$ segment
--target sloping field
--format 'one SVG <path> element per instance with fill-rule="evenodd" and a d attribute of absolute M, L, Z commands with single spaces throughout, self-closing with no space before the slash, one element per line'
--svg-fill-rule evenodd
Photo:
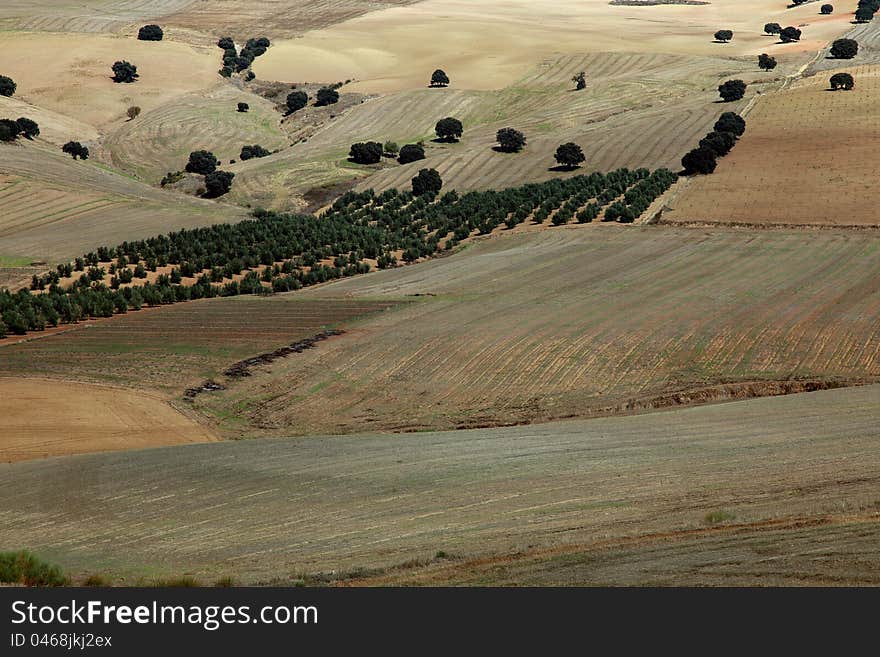
<path fill-rule="evenodd" d="M 4 53 L 3 74 L 12 77 L 18 85 L 17 98 L 99 128 L 126 121 L 126 109 L 133 105 L 140 106 L 145 112 L 157 107 L 182 94 L 210 88 L 218 82 L 218 48 L 196 49 L 186 44 L 169 41 L 155 42 L 138 41 L 134 36 L 124 37 L 90 34 L 58 34 L 15 32 L 0 32 L 0 48 Z M 138 66 L 139 79 L 133 84 L 113 83 L 111 67 L 116 60 L 126 60 Z"/>
<path fill-rule="evenodd" d="M 797 379 L 876 379 L 880 374 L 880 237 L 846 233 L 710 231 L 594 225 L 495 237 L 475 243 L 459 255 L 340 282 L 307 291 L 302 296 L 401 299 L 418 297 L 418 302 L 363 323 L 357 335 L 345 336 L 317 352 L 273 366 L 271 373 L 257 375 L 199 403 L 206 412 L 218 414 L 247 399 L 261 398 L 240 416 L 259 430 L 278 435 L 384 430 L 441 429 L 537 421 L 685 402 L 782 391 L 762 382 Z M 712 388 L 721 383 L 748 384 L 742 389 Z"/>
<path fill-rule="evenodd" d="M 0 379 L 0 415 L 3 419 L 0 435 L 0 462 L 11 462 L 55 456 L 95 452 L 140 449 L 217 440 L 212 431 L 174 409 L 160 398 L 133 391 L 79 383 L 68 383 L 61 385 L 54 381 L 19 377 Z"/>
<path fill-rule="evenodd" d="M 431 72 L 439 67 L 447 71 L 456 87 L 466 89 L 500 89 L 520 78 L 536 61 L 557 55 L 593 51 L 630 51 L 636 48 L 648 52 L 669 52 L 705 56 L 754 56 L 765 51 L 771 54 L 814 53 L 847 29 L 857 2 L 851 0 L 835 5 L 835 14 L 823 17 L 811 3 L 790 10 L 781 2 L 773 6 L 761 0 L 717 0 L 705 6 L 663 6 L 643 7 L 609 6 L 608 0 L 558 0 L 552 3 L 525 0 L 428 0 L 405 7 L 388 9 L 311 32 L 301 38 L 279 42 L 255 64 L 255 71 L 260 78 L 295 82 L 305 80 L 358 80 L 350 89 L 372 93 L 398 91 L 426 86 Z M 785 25 L 803 25 L 804 36 L 800 43 L 782 44 L 762 33 L 763 24 L 772 21 Z M 736 34 L 730 44 L 715 44 L 712 34 L 723 26 Z"/>
<path fill-rule="evenodd" d="M 203 200 L 151 187 L 108 169 L 92 160 L 74 161 L 55 146 L 40 141 L 0 145 L 0 250 L 0 257 L 52 262 L 74 257 L 103 244 L 147 237 L 164 231 L 243 219 L 245 210 L 226 204 Z"/>
<path fill-rule="evenodd" d="M 747 131 L 730 154 L 721 160 L 714 175 L 692 178 L 686 191 L 674 201 L 672 210 L 664 213 L 663 220 L 676 222 L 880 226 L 880 220 L 873 194 L 880 146 L 876 107 L 880 97 L 880 66 L 853 66 L 839 69 L 852 73 L 857 83 L 853 91 L 829 92 L 829 71 L 799 81 L 784 91 L 762 97 L 748 116 Z"/>
<path fill-rule="evenodd" d="M 0 465 L 0 533 L 8 546 L 27 546 L 78 575 L 97 571 L 134 579 L 190 572 L 205 581 L 228 574 L 244 583 L 272 580 L 286 584 L 306 573 L 335 571 L 337 578 L 357 568 L 384 568 L 416 559 L 429 561 L 442 549 L 451 559 L 437 559 L 429 568 L 465 565 L 464 572 L 477 570 L 468 560 L 475 556 L 497 566 L 506 554 L 553 550 L 600 555 L 596 571 L 570 562 L 538 564 L 523 582 L 728 584 L 878 583 L 878 477 L 880 454 L 876 448 L 880 388 L 873 386 L 747 401 L 646 415 L 502 429 L 401 436 L 383 435 L 233 442 Z M 601 549 L 628 541 L 630 551 L 609 565 Z M 446 575 L 451 582 L 464 578 L 454 571 Z M 503 570 L 491 576 L 503 582 Z"/>
<path fill-rule="evenodd" d="M 179 399 L 186 388 L 214 377 L 236 362 L 314 335 L 326 329 L 346 326 L 357 317 L 388 308 L 393 303 L 386 301 L 350 300 L 317 301 L 289 295 L 270 299 L 254 297 L 217 298 L 133 312 L 107 320 L 66 326 L 56 334 L 33 335 L 26 342 L 12 337 L 0 342 L 0 375 L 13 376 L 31 375 L 108 383 L 142 389 L 156 390 Z"/>
<path fill-rule="evenodd" d="M 210 91 L 178 98 L 125 124 L 108 137 L 104 145 L 109 152 L 112 163 L 122 170 L 155 184 L 168 172 L 183 170 L 190 152 L 202 149 L 212 151 L 225 166 L 229 161 L 238 159 L 242 146 L 258 144 L 271 151 L 289 143 L 279 126 L 280 116 L 271 102 L 224 84 Z M 238 102 L 246 102 L 251 107 L 247 113 L 237 112 Z"/>
<path fill-rule="evenodd" d="M 785 60 L 773 76 L 762 75 L 752 62 L 706 57 L 628 53 L 592 53 L 547 59 L 510 87 L 492 92 L 451 89 L 415 89 L 372 99 L 347 111 L 306 142 L 259 161 L 237 164 L 233 197 L 242 202 L 247 199 L 266 207 L 282 208 L 290 204 L 291 193 L 301 194 L 319 185 L 364 177 L 357 189 L 409 188 L 411 178 L 424 166 L 437 168 L 443 176 L 445 188 L 463 190 L 507 187 L 564 175 L 550 170 L 556 163 L 552 156 L 559 144 L 572 140 L 582 145 L 588 160 L 581 171 L 607 171 L 622 167 L 679 167 L 681 157 L 709 130 L 722 110 L 740 110 L 749 100 L 722 106 L 716 103 L 718 82 L 732 76 L 743 77 L 753 85 L 749 95 L 797 67 L 799 58 Z M 379 171 L 346 163 L 350 143 L 367 140 L 384 141 L 391 139 L 401 144 L 425 140 L 428 159 L 400 167 L 389 160 L 387 168 Z M 524 152 L 513 155 L 493 151 L 497 129 L 511 125 L 525 132 L 530 142 Z M 464 139 L 458 144 L 433 144 L 435 122 L 446 116 L 458 117 L 465 125 Z M 580 71 L 588 71 L 589 85 L 586 91 L 574 92 L 570 78 Z"/>
<path fill-rule="evenodd" d="M 0 22 L 6 28 L 34 31 L 63 32 L 116 32 L 130 23 L 150 20 L 193 4 L 194 0 L 4 0 L 4 15 Z"/>

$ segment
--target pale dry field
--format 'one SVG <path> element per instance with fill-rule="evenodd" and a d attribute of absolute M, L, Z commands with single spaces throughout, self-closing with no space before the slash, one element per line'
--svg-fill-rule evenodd
<path fill-rule="evenodd" d="M 75 382 L 62 383 L 45 379 L 18 377 L 0 379 L 0 461 L 5 463 L 64 455 L 149 448 L 218 440 L 214 432 L 170 406 L 164 399 L 143 392 Z"/>
<path fill-rule="evenodd" d="M 786 10 L 784 2 L 770 6 L 761 0 L 718 0 L 706 6 L 609 7 L 607 0 L 561 0 L 551 4 L 526 0 L 426 0 L 410 6 L 379 11 L 306 34 L 303 38 L 280 42 L 255 64 L 255 72 L 262 78 L 290 81 L 355 79 L 357 83 L 348 88 L 369 92 L 391 92 L 425 86 L 434 68 L 446 69 L 457 88 L 482 90 L 503 88 L 522 76 L 536 61 L 559 54 L 611 51 L 669 52 L 705 56 L 728 56 L 814 52 L 824 47 L 826 42 L 848 29 L 855 1 L 839 3 L 833 16 L 821 16 L 813 3 Z M 784 25 L 805 25 L 803 41 L 796 44 L 777 44 L 774 38 L 761 34 L 764 23 L 774 21 Z M 712 34 L 723 27 L 733 30 L 736 36 L 730 44 L 714 44 Z"/>
<path fill-rule="evenodd" d="M 879 226 L 880 222 L 873 193 L 876 181 L 876 164 L 880 140 L 876 108 L 880 95 L 880 67 L 854 64 L 848 68 L 838 61 L 836 70 L 851 72 L 857 83 L 852 91 L 830 92 L 828 80 L 833 71 L 823 71 L 795 83 L 786 90 L 761 97 L 747 118 L 747 131 L 730 154 L 721 160 L 715 174 L 694 178 L 663 215 L 665 221 L 709 223 L 835 225 L 842 226 Z"/>
<path fill-rule="evenodd" d="M 878 584 L 878 477 L 880 454 L 876 448 L 880 388 L 874 386 L 754 400 L 644 415 L 502 429 L 419 434 L 241 441 L 0 465 L 0 533 L 8 545 L 25 545 L 79 577 L 96 571 L 133 583 L 138 579 L 191 573 L 207 584 L 224 574 L 244 583 L 273 581 L 284 585 L 309 574 L 332 571 L 331 581 L 361 568 L 393 570 L 374 573 L 374 583 L 397 578 L 423 583 L 457 582 L 731 584 Z M 548 557 L 567 554 L 586 566 L 556 561 Z M 480 577 L 480 563 L 497 569 Z M 537 556 L 549 563 L 522 567 Z M 509 578 L 496 568 L 511 563 Z M 433 559 L 441 549 L 451 558 Z"/>
<path fill-rule="evenodd" d="M 733 394 L 729 389 L 711 389 L 721 384 L 747 384 L 753 395 L 775 390 L 768 382 L 813 379 L 833 381 L 876 380 L 880 375 L 880 237 L 842 232 L 752 232 L 597 224 L 510 235 L 500 234 L 468 246 L 461 254 L 347 280 L 296 293 L 307 298 L 342 298 L 416 301 L 361 323 L 357 331 L 300 358 L 280 362 L 221 393 L 199 398 L 198 407 L 211 416 L 239 407 L 242 434 L 300 435 L 378 430 L 406 431 L 491 426 L 624 411 L 683 393 L 682 401 L 708 401 Z"/>

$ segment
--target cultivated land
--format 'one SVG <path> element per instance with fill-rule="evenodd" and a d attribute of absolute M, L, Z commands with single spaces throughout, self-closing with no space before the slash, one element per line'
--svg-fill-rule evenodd
<path fill-rule="evenodd" d="M 60 389 L 57 381 L 19 377 L 13 378 L 0 378 L 0 415 L 3 419 L 0 435 L 0 462 L 12 462 L 63 455 L 135 449 L 212 441 L 218 439 L 214 432 L 169 406 L 160 398 L 138 392 L 73 382 L 64 383 Z"/>
<path fill-rule="evenodd" d="M 367 583 L 394 581 L 427 583 L 880 584 L 876 548 L 879 527 L 877 475 L 880 464 L 876 443 L 880 389 L 874 386 L 753 400 L 645 415 L 501 429 L 401 436 L 371 435 L 211 444 L 0 465 L 0 503 L 4 540 L 11 545 L 27 545 L 79 576 L 98 571 L 133 580 L 190 572 L 204 581 L 230 574 L 244 583 L 262 581 L 289 583 L 306 575 L 331 572 L 329 580 L 409 563 L 403 568 L 374 572 Z"/>
<path fill-rule="evenodd" d="M 248 400 L 260 399 L 239 416 L 254 430 L 280 435 L 375 430 L 423 430 L 530 422 L 676 403 L 676 393 L 686 393 L 678 401 L 707 401 L 739 394 L 761 394 L 780 391 L 766 381 L 818 380 L 837 383 L 880 378 L 880 237 L 847 233 L 751 232 L 589 225 L 483 239 L 452 257 L 348 280 L 299 293 L 303 298 L 412 299 L 419 301 L 361 324 L 358 336 L 345 336 L 303 357 L 273 364 L 270 373 L 256 375 L 217 395 L 201 397 L 197 404 L 207 413 L 221 413 Z M 727 383 L 749 385 L 743 390 L 712 387 Z"/>
<path fill-rule="evenodd" d="M 854 65 L 837 69 L 851 73 L 857 82 L 854 91 L 829 92 L 830 71 L 824 71 L 795 83 L 784 91 L 761 98 L 748 116 L 748 129 L 732 152 L 722 160 L 714 175 L 694 178 L 662 217 L 665 221 L 709 223 L 841 225 L 846 226 L 879 226 L 880 218 L 872 195 L 880 137 L 870 126 L 876 125 L 876 108 L 880 95 L 880 66 Z"/>

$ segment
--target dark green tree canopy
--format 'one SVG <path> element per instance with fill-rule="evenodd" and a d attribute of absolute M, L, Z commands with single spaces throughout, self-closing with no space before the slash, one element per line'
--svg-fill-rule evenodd
<path fill-rule="evenodd" d="M 330 87 L 323 87 L 316 93 L 316 106 L 325 106 L 339 102 L 339 94 L 337 90 Z"/>
<path fill-rule="evenodd" d="M 714 131 L 719 132 L 728 132 L 737 137 L 741 136 L 745 131 L 746 123 L 744 119 L 734 112 L 724 112 L 719 118 L 714 125 Z"/>
<path fill-rule="evenodd" d="M 790 26 L 784 28 L 779 32 L 780 40 L 786 43 L 800 40 L 802 34 L 801 30 L 795 27 Z"/>
<path fill-rule="evenodd" d="M 764 33 L 771 35 L 779 34 L 782 28 L 779 23 L 771 22 L 764 25 Z"/>
<path fill-rule="evenodd" d="M 425 152 L 423 147 L 418 144 L 407 144 L 402 147 L 399 153 L 398 160 L 401 164 L 406 164 L 425 159 Z"/>
<path fill-rule="evenodd" d="M 162 41 L 164 35 L 161 27 L 154 24 L 144 26 L 139 29 L 137 39 L 145 41 Z"/>
<path fill-rule="evenodd" d="M 687 153 L 682 159 L 682 165 L 685 173 L 689 175 L 696 174 L 708 174 L 713 173 L 717 165 L 715 152 L 708 148 L 701 146 Z"/>
<path fill-rule="evenodd" d="M 731 30 L 723 29 L 715 32 L 714 37 L 716 41 L 722 42 L 726 42 L 730 41 L 733 37 L 733 33 Z"/>
<path fill-rule="evenodd" d="M 586 88 L 586 76 L 585 71 L 582 71 L 572 77 L 572 82 L 576 83 L 576 90 L 582 90 Z"/>
<path fill-rule="evenodd" d="M 834 9 L 833 5 L 829 4 L 823 4 L 820 9 L 821 14 L 825 15 L 832 14 Z"/>
<path fill-rule="evenodd" d="M 215 171 L 205 175 L 205 185 L 206 191 L 204 196 L 208 198 L 215 198 L 226 194 L 231 188 L 235 174 L 231 172 L 221 171 Z"/>
<path fill-rule="evenodd" d="M 706 135 L 699 143 L 699 147 L 707 148 L 715 153 L 716 157 L 722 157 L 731 151 L 736 142 L 736 138 L 732 133 L 724 131 L 714 131 Z"/>
<path fill-rule="evenodd" d="M 456 141 L 461 138 L 463 131 L 463 125 L 458 119 L 451 117 L 447 117 L 442 119 L 436 124 L 435 129 L 438 138 L 443 141 L 452 142 Z"/>
<path fill-rule="evenodd" d="M 831 76 L 830 81 L 830 88 L 833 90 L 851 90 L 854 86 L 854 79 L 852 75 L 848 73 L 842 72 L 841 73 L 837 73 Z"/>
<path fill-rule="evenodd" d="M 249 104 L 245 102 L 241 102 L 237 103 L 237 111 L 241 113 L 246 113 L 249 109 Z"/>
<path fill-rule="evenodd" d="M 777 60 L 773 57 L 766 54 L 761 54 L 758 58 L 758 64 L 761 69 L 768 71 L 775 69 L 777 65 Z"/>
<path fill-rule="evenodd" d="M 366 165 L 379 163 L 384 152 L 384 148 L 382 144 L 378 142 L 360 142 L 352 145 L 350 149 L 349 157 L 353 162 Z"/>
<path fill-rule="evenodd" d="M 442 69 L 438 69 L 433 72 L 431 77 L 430 84 L 431 87 L 445 87 L 450 84 L 450 80 L 447 74 Z"/>
<path fill-rule="evenodd" d="M 13 79 L 9 77 L 4 75 L 0 75 L 0 96 L 11 97 L 15 93 L 17 86 Z"/>
<path fill-rule="evenodd" d="M 526 138 L 523 133 L 515 129 L 509 127 L 500 129 L 496 134 L 496 139 L 500 147 L 500 150 L 504 152 L 519 152 L 526 144 Z"/>
<path fill-rule="evenodd" d="M 288 111 L 288 114 L 295 112 L 303 108 L 307 105 L 309 98 L 306 92 L 299 90 L 290 92 L 286 99 L 286 103 Z"/>
<path fill-rule="evenodd" d="M 830 50 L 830 55 L 835 58 L 844 59 L 851 59 L 857 55 L 858 51 L 858 44 L 854 39 L 842 38 L 834 41 Z"/>
<path fill-rule="evenodd" d="M 721 84 L 718 88 L 719 93 L 721 97 L 725 102 L 729 102 L 739 100 L 744 96 L 747 86 L 744 81 L 736 79 L 738 80 L 729 80 Z"/>
<path fill-rule="evenodd" d="M 434 169 L 426 169 L 420 169 L 418 174 L 412 180 L 412 189 L 414 196 L 431 195 L 436 195 L 441 191 L 443 184 L 440 174 Z"/>
<path fill-rule="evenodd" d="M 242 147 L 240 154 L 240 159 L 244 161 L 254 158 L 259 158 L 266 157 L 272 153 L 260 145 L 256 144 L 254 145 L 246 145 Z"/>
<path fill-rule="evenodd" d="M 124 60 L 115 62 L 112 67 L 113 75 L 113 81 L 117 83 L 133 83 L 139 77 L 136 66 Z"/>
<path fill-rule="evenodd" d="M 560 145 L 557 149 L 554 158 L 559 165 L 570 169 L 577 167 L 584 162 L 586 158 L 581 147 L 577 143 L 570 142 Z"/>
<path fill-rule="evenodd" d="M 190 153 L 188 162 L 185 168 L 186 172 L 205 175 L 214 172 L 219 164 L 218 159 L 211 152 L 204 150 L 198 150 Z"/>
<path fill-rule="evenodd" d="M 235 49 L 235 45 L 234 40 L 230 37 L 222 37 L 217 41 L 217 46 L 224 50 Z"/>
<path fill-rule="evenodd" d="M 9 142 L 14 141 L 22 133 L 21 128 L 17 121 L 14 121 L 10 119 L 0 119 L 0 141 Z"/>
<path fill-rule="evenodd" d="M 860 6 L 855 12 L 855 21 L 859 23 L 865 23 L 870 22 L 873 18 L 876 12 L 867 6 Z"/>
<path fill-rule="evenodd" d="M 89 149 L 77 141 L 69 141 L 62 146 L 62 151 L 67 154 L 71 155 L 75 160 L 79 158 L 84 160 L 89 158 Z"/>
<path fill-rule="evenodd" d="M 32 139 L 40 135 L 40 130 L 38 124 L 34 121 L 25 117 L 21 117 L 15 121 L 23 136 L 28 139 Z"/>

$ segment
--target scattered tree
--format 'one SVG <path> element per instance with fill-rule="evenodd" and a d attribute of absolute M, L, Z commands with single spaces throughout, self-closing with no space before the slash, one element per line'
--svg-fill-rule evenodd
<path fill-rule="evenodd" d="M 161 27 L 157 25 L 152 24 L 150 25 L 146 25 L 140 28 L 137 39 L 147 41 L 162 41 L 164 35 Z"/>
<path fill-rule="evenodd" d="M 708 148 L 701 146 L 687 153 L 682 159 L 682 165 L 686 174 L 690 175 L 695 174 L 711 174 L 715 169 L 717 165 L 716 156 L 715 152 Z"/>
<path fill-rule="evenodd" d="M 719 93 L 722 99 L 726 102 L 730 102 L 742 99 L 745 93 L 747 85 L 741 80 L 729 80 L 721 84 L 718 88 Z"/>
<path fill-rule="evenodd" d="M 438 139 L 447 142 L 454 142 L 461 138 L 463 134 L 463 126 L 460 120 L 451 117 L 447 117 L 442 119 L 436 124 L 435 129 Z"/>
<path fill-rule="evenodd" d="M 771 35 L 779 35 L 782 29 L 779 23 L 772 22 L 770 23 L 766 23 L 764 27 L 764 33 Z"/>
<path fill-rule="evenodd" d="M 40 131 L 38 124 L 34 121 L 25 117 L 21 117 L 16 120 L 16 123 L 22 135 L 29 140 L 40 135 Z"/>
<path fill-rule="evenodd" d="M 383 146 L 384 153 L 388 156 L 392 157 L 396 157 L 400 151 L 400 149 L 397 143 L 390 140 L 385 142 Z"/>
<path fill-rule="evenodd" d="M 854 39 L 842 38 L 834 41 L 830 50 L 830 55 L 835 58 L 842 59 L 851 59 L 857 55 L 858 51 L 858 44 Z"/>
<path fill-rule="evenodd" d="M 211 152 L 204 150 L 198 150 L 190 153 L 188 162 L 185 168 L 186 172 L 206 175 L 212 173 L 216 170 L 219 163 L 218 159 Z"/>
<path fill-rule="evenodd" d="M 235 49 L 235 44 L 233 38 L 226 36 L 228 37 L 222 37 L 218 40 L 217 45 L 220 49 L 226 50 Z"/>
<path fill-rule="evenodd" d="M 124 60 L 115 62 L 112 67 L 113 72 L 114 74 L 112 80 L 117 83 L 133 83 L 139 77 L 136 66 Z"/>
<path fill-rule="evenodd" d="M 736 136 L 729 132 L 723 131 L 713 131 L 705 136 L 699 143 L 699 147 L 707 148 L 715 153 L 716 157 L 722 157 L 731 151 L 736 142 Z"/>
<path fill-rule="evenodd" d="M 210 173 L 205 176 L 205 196 L 209 198 L 216 198 L 225 194 L 230 190 L 235 174 L 231 172 L 221 171 L 217 170 Z"/>
<path fill-rule="evenodd" d="M 501 152 L 519 152 L 526 144 L 526 136 L 521 132 L 510 127 L 500 129 L 496 134 L 496 139 L 499 144 Z"/>
<path fill-rule="evenodd" d="M 260 158 L 268 156 L 272 153 L 260 145 L 254 144 L 256 145 L 246 145 L 242 147 L 240 154 L 240 159 L 244 161 L 254 158 Z"/>
<path fill-rule="evenodd" d="M 249 108 L 249 104 L 245 102 L 240 102 L 238 103 L 237 104 L 237 111 L 240 113 L 244 113 L 248 112 Z"/>
<path fill-rule="evenodd" d="M 0 119 L 0 141 L 9 142 L 13 141 L 18 138 L 21 132 L 21 128 L 17 121 L 15 121 L 8 119 Z"/>
<path fill-rule="evenodd" d="M 577 75 L 573 76 L 571 80 L 576 84 L 576 90 L 582 90 L 586 88 L 586 81 L 585 72 L 581 70 Z"/>
<path fill-rule="evenodd" d="M 724 112 L 719 118 L 714 125 L 714 131 L 719 132 L 728 132 L 737 137 L 741 136 L 745 133 L 746 122 L 741 116 L 733 112 Z"/>
<path fill-rule="evenodd" d="M 852 75 L 848 73 L 836 73 L 830 77 L 830 86 L 832 90 L 851 90 L 854 86 L 854 79 Z"/>
<path fill-rule="evenodd" d="M 834 9 L 832 4 L 823 4 L 820 9 L 821 14 L 825 15 L 832 14 Z"/>
<path fill-rule="evenodd" d="M 337 103 L 339 100 L 339 93 L 333 87 L 323 87 L 316 93 L 316 106 L 325 106 Z"/>
<path fill-rule="evenodd" d="M 11 97 L 15 93 L 17 86 L 13 79 L 9 77 L 4 75 L 0 75 L 0 96 Z"/>
<path fill-rule="evenodd" d="M 800 40 L 802 34 L 801 30 L 795 27 L 790 26 L 784 28 L 780 30 L 779 35 L 781 42 L 787 43 Z"/>
<path fill-rule="evenodd" d="M 133 120 L 139 116 L 141 112 L 141 108 L 138 106 L 132 106 L 127 109 L 127 115 L 129 120 Z"/>
<path fill-rule="evenodd" d="M 350 150 L 349 157 L 353 162 L 366 165 L 379 163 L 384 152 L 383 145 L 378 142 L 362 142 L 353 144 Z"/>
<path fill-rule="evenodd" d="M 733 31 L 725 29 L 716 31 L 714 35 L 715 40 L 721 42 L 725 43 L 730 41 L 733 37 Z"/>
<path fill-rule="evenodd" d="M 768 71 L 775 69 L 777 65 L 777 60 L 773 57 L 766 54 L 762 54 L 758 56 L 758 64 L 761 69 Z"/>
<path fill-rule="evenodd" d="M 288 110 L 288 114 L 293 113 L 303 108 L 307 105 L 309 99 L 306 92 L 297 90 L 292 92 L 287 96 L 286 103 Z"/>
<path fill-rule="evenodd" d="M 436 195 L 441 191 L 443 184 L 440 174 L 434 169 L 426 169 L 420 169 L 418 174 L 412 180 L 412 190 L 414 196 L 431 195 Z"/>
<path fill-rule="evenodd" d="M 62 146 L 62 150 L 63 152 L 72 156 L 75 161 L 78 158 L 84 160 L 88 159 L 89 155 L 89 149 L 77 141 L 69 141 Z"/>
<path fill-rule="evenodd" d="M 860 23 L 866 23 L 872 21 L 875 11 L 868 6 L 859 6 L 855 12 L 855 22 Z"/>
<path fill-rule="evenodd" d="M 400 151 L 398 161 L 402 164 L 406 164 L 425 159 L 425 152 L 423 147 L 418 144 L 406 144 Z"/>
<path fill-rule="evenodd" d="M 431 78 L 429 87 L 445 87 L 450 84 L 450 80 L 447 74 L 441 69 L 438 69 L 433 72 Z"/>
<path fill-rule="evenodd" d="M 584 162 L 586 158 L 581 147 L 575 143 L 570 142 L 560 145 L 557 149 L 554 157 L 559 165 L 568 169 L 574 169 Z"/>

